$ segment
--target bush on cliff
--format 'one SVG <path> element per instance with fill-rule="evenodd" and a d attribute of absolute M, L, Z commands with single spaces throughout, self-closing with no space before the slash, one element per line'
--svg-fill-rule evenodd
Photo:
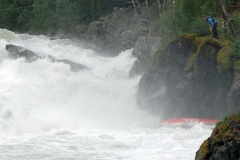
<path fill-rule="evenodd" d="M 206 22 L 202 20 L 202 13 L 204 13 L 208 15 L 213 16 L 218 12 L 219 8 L 219 1 L 217 0 L 210 1 L 206 0 L 183 0 L 179 1 L 167 1 L 167 6 L 164 11 L 163 9 L 161 12 L 158 19 L 159 23 L 155 23 L 160 25 L 159 26 L 154 28 L 158 28 L 162 31 L 161 33 L 161 37 L 166 41 L 165 44 L 166 44 L 170 41 L 176 36 L 180 34 L 187 33 L 195 33 L 198 35 L 203 36 L 210 35 L 209 26 Z"/>
<path fill-rule="evenodd" d="M 240 58 L 240 38 L 238 38 L 231 46 L 232 51 L 231 52 L 230 54 L 231 60 L 236 61 L 234 60 L 239 60 Z"/>
<path fill-rule="evenodd" d="M 232 15 L 232 17 L 233 23 L 239 35 L 240 31 L 240 11 L 235 11 Z"/>

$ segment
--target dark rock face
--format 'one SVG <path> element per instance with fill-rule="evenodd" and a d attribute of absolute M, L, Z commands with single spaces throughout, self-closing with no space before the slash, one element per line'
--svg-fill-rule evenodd
<path fill-rule="evenodd" d="M 149 30 L 150 16 L 150 12 L 148 8 L 146 7 L 142 7 L 141 12 L 141 14 L 140 14 L 136 12 L 131 8 L 114 8 L 114 10 L 112 14 L 101 18 L 97 21 L 92 22 L 89 26 L 86 34 L 81 34 L 83 37 L 103 48 L 105 50 L 112 54 L 117 54 L 124 50 L 132 48 L 135 44 L 137 40 L 138 37 L 143 36 L 149 35 L 150 29 Z"/>
<path fill-rule="evenodd" d="M 156 36 L 142 36 L 138 38 L 133 50 L 133 53 L 132 53 L 137 59 L 134 64 L 130 72 L 130 77 L 141 74 L 148 68 L 154 54 L 156 52 L 160 45 L 160 37 Z"/>
<path fill-rule="evenodd" d="M 196 155 L 195 160 L 239 160 L 240 158 L 240 139 L 239 141 L 240 135 L 240 114 L 236 114 L 226 118 L 222 122 L 218 123 L 214 130 L 209 138 L 203 142 L 200 148 L 196 153 Z"/>
<path fill-rule="evenodd" d="M 207 116 L 208 119 L 212 117 L 217 118 L 222 118 L 230 114 L 231 112 L 227 105 L 227 98 L 226 96 L 230 89 L 231 85 L 233 82 L 234 73 L 232 69 L 230 69 L 226 72 L 222 72 L 218 69 L 217 62 L 217 55 L 220 49 L 220 46 L 207 42 L 202 48 L 197 59 L 194 67 L 193 76 L 194 82 L 192 88 L 193 92 L 190 97 L 191 101 L 190 105 L 197 107 L 189 114 L 196 116 Z M 193 114 L 196 110 L 199 114 Z"/>
<path fill-rule="evenodd" d="M 237 71 L 235 71 L 234 74 L 234 79 L 229 92 L 227 94 L 227 105 L 232 113 L 233 112 L 234 112 L 236 108 L 239 108 L 240 100 L 240 73 Z"/>
<path fill-rule="evenodd" d="M 27 49 L 20 46 L 18 46 L 11 44 L 7 44 L 5 48 L 8 52 L 9 53 L 8 56 L 13 59 L 15 59 L 23 57 L 25 58 L 27 62 L 31 62 L 36 60 L 42 57 L 40 57 L 40 56 L 29 50 L 27 50 Z"/>
<path fill-rule="evenodd" d="M 234 84 L 234 72 L 231 66 L 228 70 L 223 71 L 218 67 L 217 56 L 222 47 L 221 45 L 211 39 L 206 40 L 198 44 L 196 38 L 187 38 L 183 36 L 179 36 L 169 44 L 164 52 L 156 53 L 154 62 L 144 74 L 140 81 L 138 90 L 137 99 L 139 105 L 144 109 L 146 109 L 158 114 L 162 119 L 182 117 L 203 118 L 215 118 L 217 119 L 222 118 L 238 110 L 237 103 L 239 107 L 239 101 L 235 100 L 240 87 L 235 88 L 231 85 Z M 228 106 L 228 100 L 231 101 L 232 107 Z"/>
<path fill-rule="evenodd" d="M 7 44 L 5 48 L 8 52 L 8 56 L 13 59 L 15 59 L 23 57 L 27 62 L 31 62 L 35 61 L 39 59 L 46 58 L 50 59 L 53 62 L 61 62 L 70 65 L 72 71 L 76 71 L 84 69 L 88 69 L 84 65 L 73 62 L 69 60 L 63 59 L 59 60 L 55 59 L 51 56 L 49 55 L 45 57 L 40 56 L 37 54 L 23 47 L 11 44 Z"/>

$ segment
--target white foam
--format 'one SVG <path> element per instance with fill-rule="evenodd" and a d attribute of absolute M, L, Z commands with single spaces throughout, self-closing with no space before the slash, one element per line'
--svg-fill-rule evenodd
<path fill-rule="evenodd" d="M 155 160 L 162 159 L 169 160 L 182 159 L 187 160 L 193 159 L 195 153 L 203 139 L 207 137 L 211 130 L 205 127 L 199 126 L 194 127 L 188 130 L 182 128 L 170 127 L 158 127 L 158 117 L 154 117 L 140 110 L 136 103 L 136 95 L 138 84 L 140 77 L 130 79 L 128 75 L 133 64 L 136 59 L 131 54 L 132 50 L 123 51 L 119 56 L 109 58 L 99 56 L 91 50 L 82 48 L 78 42 L 66 39 L 62 40 L 51 40 L 47 37 L 43 36 L 19 35 L 7 31 L 11 38 L 4 36 L 0 37 L 0 54 L 2 58 L 0 65 L 0 160 L 29 159 L 62 160 L 98 160 L 102 159 L 107 160 L 119 159 L 130 160 Z M 8 59 L 4 46 L 9 43 L 13 43 L 27 48 L 39 54 L 49 54 L 58 59 L 68 59 L 87 66 L 90 69 L 77 72 L 72 72 L 67 64 L 61 63 L 52 63 L 47 59 L 43 59 L 30 63 L 26 63 L 23 58 L 15 60 Z M 0 30 L 0 35 L 5 34 L 6 30 Z"/>

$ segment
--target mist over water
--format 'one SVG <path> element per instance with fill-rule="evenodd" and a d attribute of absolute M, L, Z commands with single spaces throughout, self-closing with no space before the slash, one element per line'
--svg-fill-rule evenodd
<path fill-rule="evenodd" d="M 156 160 L 193 159 L 196 151 L 204 139 L 208 137 L 212 128 L 203 124 L 199 124 L 189 129 L 185 129 L 178 126 L 159 126 L 159 117 L 153 116 L 139 109 L 136 103 L 136 97 L 137 87 L 141 76 L 129 79 L 129 72 L 136 58 L 131 55 L 132 50 L 123 51 L 116 57 L 103 57 L 84 47 L 78 40 L 61 39 L 51 40 L 47 37 L 43 36 L 33 36 L 25 34 L 16 34 L 10 31 L 0 29 L 0 36 L 0 153 L 0 160 L 27 159 L 64 160 Z M 57 59 L 67 59 L 85 65 L 89 69 L 76 72 L 72 72 L 69 65 L 62 63 L 53 63 L 48 59 L 41 59 L 31 63 L 26 63 L 23 58 L 15 60 L 9 59 L 5 50 L 5 45 L 10 43 L 22 46 L 40 55 L 50 55 Z"/>

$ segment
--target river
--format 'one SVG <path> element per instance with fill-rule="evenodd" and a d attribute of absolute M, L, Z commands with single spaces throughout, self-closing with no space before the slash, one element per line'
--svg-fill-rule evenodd
<path fill-rule="evenodd" d="M 85 48 L 79 40 L 59 39 L 52 40 L 45 36 L 36 36 L 24 34 L 17 34 L 4 29 L 0 29 L 0 160 L 193 160 L 196 152 L 203 141 L 211 134 L 212 126 L 201 124 L 196 124 L 186 128 L 174 125 L 160 125 L 159 118 L 139 109 L 136 103 L 136 94 L 139 81 L 141 77 L 129 78 L 129 72 L 136 58 L 132 56 L 132 50 L 122 51 L 117 57 L 103 57 L 91 50 Z M 5 44 L 13 44 L 22 46 L 42 55 L 50 55 L 57 59 L 67 59 L 85 65 L 88 69 L 76 72 L 72 72 L 69 65 L 57 62 L 53 63 L 48 59 L 41 59 L 31 63 L 24 62 L 24 58 L 14 60 L 7 57 L 8 53 L 5 49 Z"/>

